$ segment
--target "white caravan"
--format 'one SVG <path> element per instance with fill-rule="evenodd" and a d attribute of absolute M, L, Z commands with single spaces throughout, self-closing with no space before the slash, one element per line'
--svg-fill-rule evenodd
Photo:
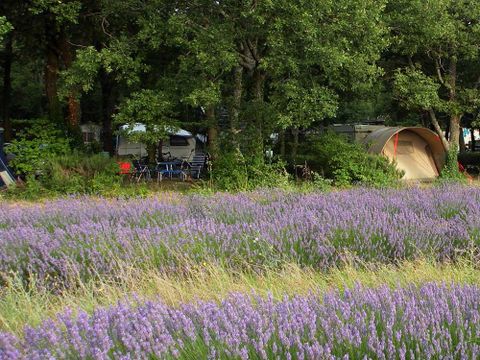
<path fill-rule="evenodd" d="M 162 142 L 162 153 L 164 157 L 186 160 L 187 161 L 191 161 L 195 153 L 197 139 L 193 134 L 185 130 L 181 129 L 175 132 L 173 130 L 168 139 Z M 116 154 L 119 156 L 134 156 L 139 158 L 142 157 L 147 156 L 147 148 L 145 144 L 141 143 L 135 143 L 129 142 L 127 138 L 119 135 L 117 137 Z M 136 124 L 131 131 L 145 132 L 146 128 L 144 124 Z M 126 124 L 121 127 L 124 130 L 129 128 Z"/>

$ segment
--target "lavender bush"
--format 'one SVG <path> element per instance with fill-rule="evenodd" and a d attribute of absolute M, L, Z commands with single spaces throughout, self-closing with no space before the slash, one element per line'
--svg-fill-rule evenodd
<path fill-rule="evenodd" d="M 336 264 L 346 257 L 365 261 L 388 262 L 431 255 L 440 260 L 454 258 L 477 250 L 480 239 L 480 188 L 448 187 L 444 188 L 397 190 L 371 190 L 363 189 L 325 194 L 305 194 L 276 191 L 237 194 L 218 194 L 213 197 L 172 195 L 167 198 L 155 198 L 128 200 L 112 200 L 87 198 L 58 200 L 30 206 L 4 205 L 0 206 L 0 274 L 18 273 L 27 280 L 33 275 L 41 282 L 67 285 L 72 279 L 87 280 L 97 276 L 116 276 L 123 263 L 136 269 L 146 266 L 168 271 L 181 269 L 185 256 L 194 262 L 212 261 L 237 268 L 249 264 L 272 266 L 288 261 L 323 269 Z"/>
<path fill-rule="evenodd" d="M 149 359 L 181 358 L 198 359 L 205 358 L 222 359 L 477 359 L 480 355 L 480 288 L 473 286 L 449 286 L 430 283 L 422 286 L 393 290 L 387 287 L 372 289 L 357 287 L 343 293 L 333 292 L 320 296 L 297 297 L 276 302 L 270 298 L 233 294 L 221 303 L 205 302 L 186 304 L 177 308 L 168 307 L 159 302 L 122 303 L 107 309 L 98 309 L 90 316 L 83 312 L 74 317 L 71 312 L 66 312 L 36 328 L 25 328 L 23 337 L 18 338 L 6 333 L 0 334 L 0 359 Z"/>

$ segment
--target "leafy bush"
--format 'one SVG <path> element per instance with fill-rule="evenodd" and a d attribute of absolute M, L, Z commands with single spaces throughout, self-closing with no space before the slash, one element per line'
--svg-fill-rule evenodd
<path fill-rule="evenodd" d="M 284 163 L 280 161 L 276 161 L 271 163 L 261 163 L 253 164 L 249 166 L 247 164 L 248 181 L 249 189 L 262 188 L 283 188 L 288 186 L 290 182 L 290 175 L 286 172 Z"/>
<path fill-rule="evenodd" d="M 32 120 L 31 126 L 18 134 L 16 138 L 6 148 L 6 152 L 15 156 L 10 162 L 13 169 L 20 174 L 31 175 L 42 171 L 48 159 L 68 154 L 70 151 L 69 139 L 57 128 L 49 120 L 43 119 Z"/>
<path fill-rule="evenodd" d="M 274 162 L 270 164 L 261 162 L 253 163 L 246 162 L 242 154 L 238 151 L 231 151 L 221 156 L 214 162 L 211 175 L 215 187 L 220 190 L 233 191 L 251 190 L 257 188 L 263 188 L 284 187 L 288 185 L 289 181 L 289 177 L 284 167 L 284 164 L 280 162 Z"/>
<path fill-rule="evenodd" d="M 302 160 L 307 161 L 313 170 L 328 179 L 333 180 L 334 184 L 338 186 L 346 186 L 357 184 L 379 187 L 395 185 L 403 175 L 388 159 L 378 155 L 368 153 L 362 145 L 350 142 L 343 136 L 330 132 L 317 136 L 309 138 L 303 146 L 303 153 Z"/>
<path fill-rule="evenodd" d="M 309 181 L 302 181 L 297 188 L 300 192 L 307 192 L 305 193 L 314 192 L 327 192 L 332 190 L 333 186 L 333 182 L 331 179 L 327 179 L 315 172 L 312 172 L 312 179 Z"/>
<path fill-rule="evenodd" d="M 466 176 L 459 171 L 458 160 L 458 149 L 452 146 L 447 152 L 447 156 L 445 164 L 440 174 L 439 178 L 439 182 L 448 182 L 452 181 L 457 182 L 466 182 Z"/>
<path fill-rule="evenodd" d="M 221 190 L 234 191 L 246 190 L 248 187 L 248 174 L 245 160 L 240 151 L 233 150 L 223 154 L 216 159 L 213 163 L 211 177 L 215 187 Z"/>
<path fill-rule="evenodd" d="M 68 155 L 59 156 L 45 162 L 42 172 L 38 177 L 31 175 L 27 176 L 27 180 L 25 184 L 10 190 L 11 196 L 19 198 L 32 199 L 57 195 L 80 194 L 89 194 L 114 195 L 120 191 L 121 183 L 121 178 L 118 174 L 118 165 L 113 159 L 107 158 L 100 154 L 88 156 L 80 153 L 73 153 Z"/>
<path fill-rule="evenodd" d="M 45 173 L 40 179 L 43 185 L 49 190 L 63 194 L 80 193 L 86 193 L 101 194 L 119 186 L 121 178 L 118 174 L 119 170 L 118 165 L 115 161 L 100 154 L 90 156 L 86 156 L 82 154 L 74 153 L 70 155 L 61 156 L 51 160 L 47 164 Z"/>

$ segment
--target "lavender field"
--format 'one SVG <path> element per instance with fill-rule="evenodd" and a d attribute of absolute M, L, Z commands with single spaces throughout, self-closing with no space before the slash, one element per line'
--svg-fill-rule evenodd
<path fill-rule="evenodd" d="M 137 268 L 152 267 L 165 271 L 179 271 L 187 259 L 196 263 L 213 262 L 236 269 L 251 265 L 275 266 L 287 261 L 324 270 L 348 261 L 389 263 L 424 256 L 431 256 L 439 260 L 448 260 L 475 252 L 480 242 L 480 189 L 465 187 L 398 190 L 367 190 L 363 189 L 325 194 L 307 194 L 276 192 L 259 192 L 235 195 L 221 194 L 210 197 L 173 195 L 169 197 L 129 200 L 77 199 L 61 200 L 26 206 L 7 205 L 0 208 L 0 274 L 16 273 L 27 279 L 34 276 L 39 283 L 67 286 L 72 279 L 84 281 L 99 276 L 115 277 L 118 269 L 126 264 Z"/>
<path fill-rule="evenodd" d="M 32 204 L 7 204 L 0 208 L 0 359 L 338 359 L 476 359 L 480 351 L 480 284 L 476 262 L 480 239 L 480 188 L 449 185 L 442 188 L 390 190 L 359 189 L 327 193 L 301 193 L 276 190 L 208 196 L 171 194 L 143 199 L 71 198 Z M 141 279 L 157 273 L 183 282 L 170 284 L 171 289 L 195 289 L 195 278 L 189 269 L 195 266 L 201 275 L 212 266 L 225 272 L 201 286 L 221 288 L 224 297 L 202 296 L 203 300 L 195 300 L 179 292 L 179 303 L 165 304 L 168 289 L 142 296 Z M 344 268 L 361 269 L 370 267 L 391 266 L 405 272 L 397 284 L 393 278 L 370 287 L 365 285 L 344 286 L 340 283 L 316 287 L 314 273 L 325 274 Z M 78 289 L 89 287 L 94 290 L 81 299 L 101 297 L 107 286 L 120 288 L 115 297 L 87 311 L 78 309 L 71 299 L 79 294 Z M 291 265 L 299 269 L 284 296 L 265 296 L 271 288 L 276 294 L 275 282 L 255 280 L 264 273 L 283 273 L 275 281 L 285 283 Z M 438 272 L 433 283 L 429 274 L 411 275 L 422 258 L 433 262 L 426 272 Z M 46 298 L 59 310 L 41 315 Z M 17 311 L 26 321 L 7 321 L 9 311 Z M 131 268 L 138 276 L 128 286 L 122 287 Z M 454 269 L 466 259 L 470 262 L 467 271 Z M 242 286 L 243 274 L 250 274 L 252 282 Z M 159 277 L 156 289 L 167 286 L 167 281 Z M 351 277 L 353 269 L 334 280 Z M 36 310 L 36 321 L 28 320 Z M 407 282 L 411 278 L 428 280 Z M 310 278 L 302 285 L 302 276 Z M 474 280 L 463 282 L 463 276 Z"/>
<path fill-rule="evenodd" d="M 427 284 L 419 288 L 412 287 L 392 291 L 387 287 L 368 289 L 358 287 L 343 293 L 332 292 L 322 296 L 293 297 L 276 302 L 269 298 L 233 294 L 219 304 L 214 302 L 199 302 L 175 308 L 168 307 L 159 302 L 124 303 L 94 312 L 91 316 L 81 312 L 76 318 L 69 312 L 59 314 L 56 321 L 48 321 L 36 328 L 26 328 L 23 339 L 7 334 L 0 334 L 0 354 L 3 359 L 109 359 L 163 359 L 168 358 L 219 359 L 368 359 L 476 359 L 480 354 L 480 288 L 472 286 L 447 286 Z"/>

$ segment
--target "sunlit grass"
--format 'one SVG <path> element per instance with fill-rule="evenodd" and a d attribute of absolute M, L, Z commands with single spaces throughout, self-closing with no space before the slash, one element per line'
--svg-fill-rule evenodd
<path fill-rule="evenodd" d="M 437 282 L 480 285 L 480 270 L 474 262 L 465 259 L 452 263 L 439 263 L 424 259 L 397 265 L 367 264 L 362 267 L 346 265 L 322 273 L 311 268 L 302 268 L 292 264 L 286 264 L 275 270 L 266 268 L 245 270 L 240 272 L 208 264 L 185 264 L 185 271 L 180 274 L 168 274 L 146 269 L 139 270 L 125 265 L 119 281 L 115 282 L 102 279 L 85 283 L 80 282 L 78 287 L 55 294 L 32 283 L 29 289 L 25 288 L 19 278 L 12 274 L 8 279 L 8 285 L 0 290 L 0 330 L 20 334 L 25 325 L 34 326 L 67 308 L 84 310 L 90 312 L 99 307 L 112 305 L 129 297 L 136 297 L 161 300 L 168 305 L 176 305 L 197 300 L 222 300 L 231 292 L 254 293 L 261 295 L 271 294 L 278 299 L 286 295 L 300 295 L 312 292 L 324 292 L 329 289 L 340 289 L 353 286 L 358 283 L 371 288 L 385 284 L 391 287 L 398 287 L 429 282 Z"/>

